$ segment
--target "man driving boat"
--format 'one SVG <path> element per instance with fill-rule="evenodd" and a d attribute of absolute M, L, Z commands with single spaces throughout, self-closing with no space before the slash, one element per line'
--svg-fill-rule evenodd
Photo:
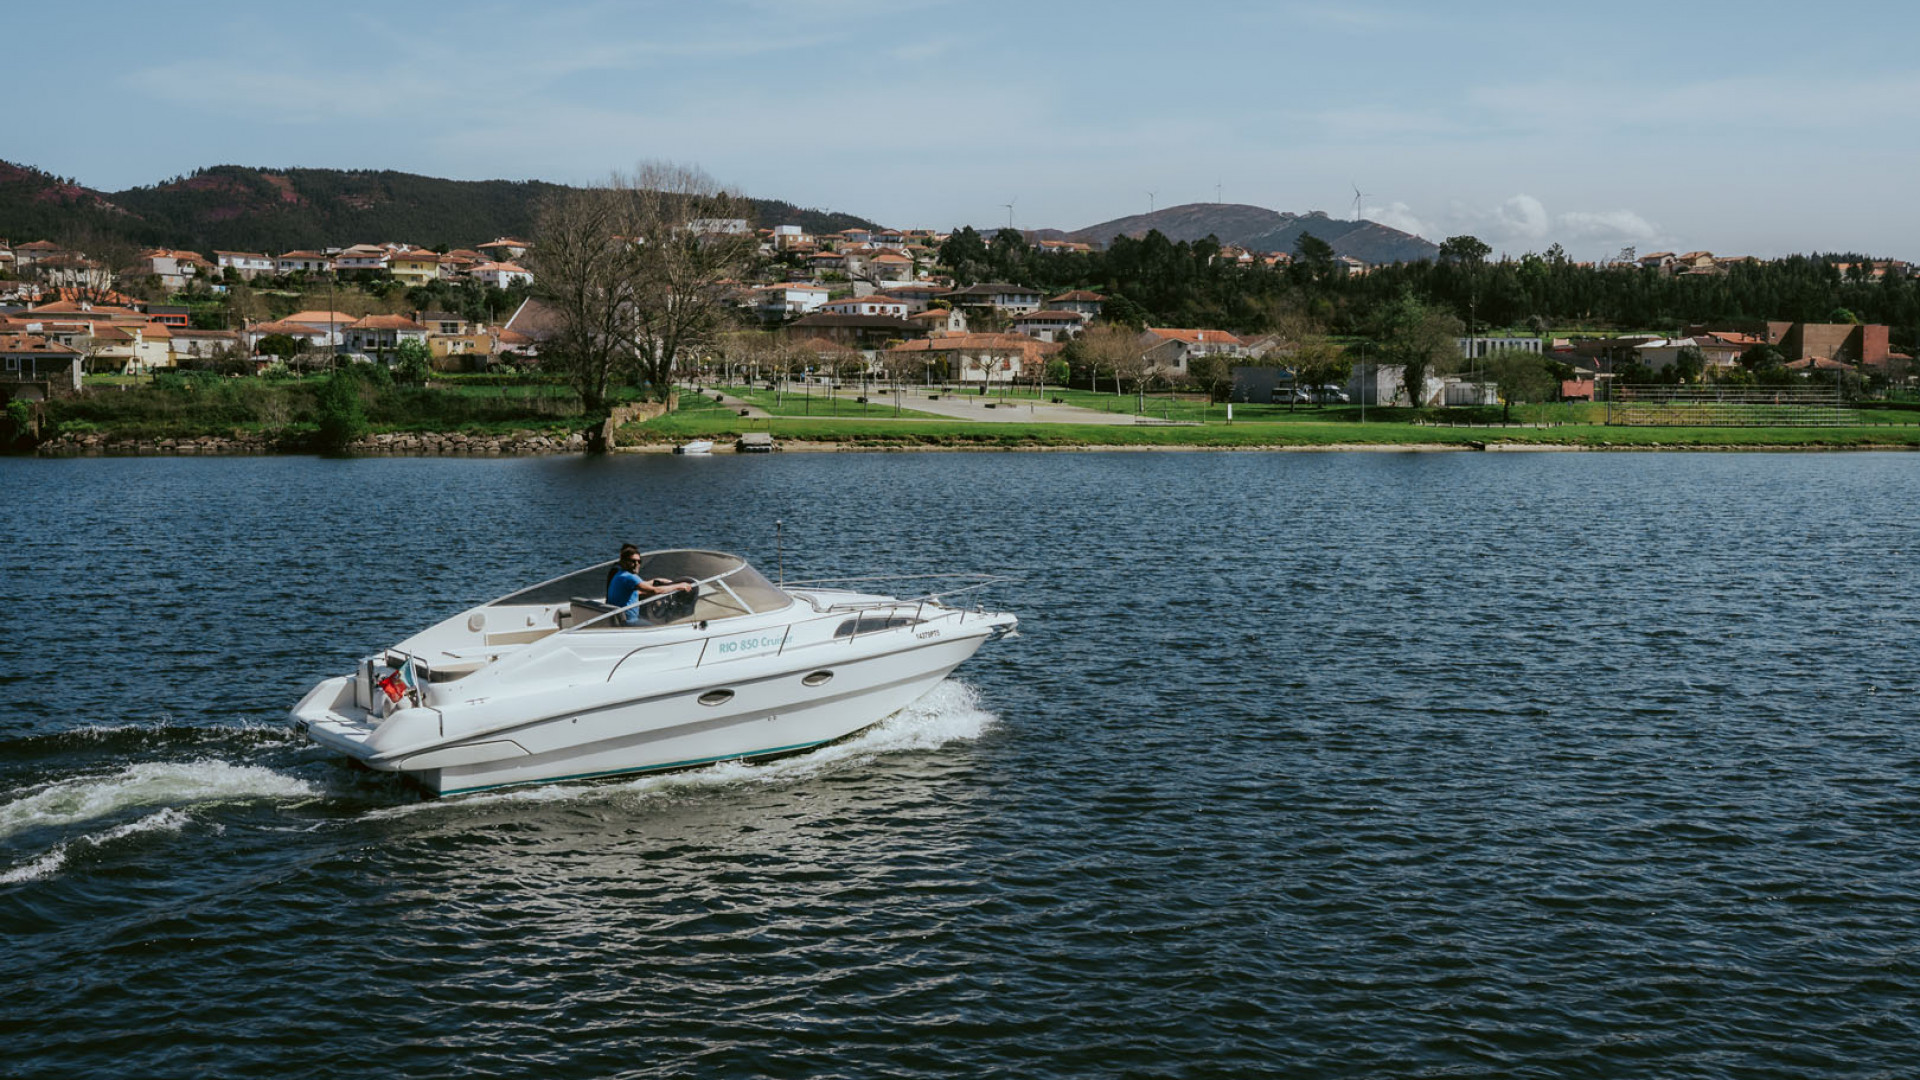
<path fill-rule="evenodd" d="M 606 603 L 625 609 L 618 618 L 629 626 L 639 625 L 643 621 L 641 609 L 629 606 L 649 597 L 693 589 L 693 583 L 662 578 L 640 578 L 641 553 L 632 544 L 622 546 L 616 569 L 607 584 Z"/>

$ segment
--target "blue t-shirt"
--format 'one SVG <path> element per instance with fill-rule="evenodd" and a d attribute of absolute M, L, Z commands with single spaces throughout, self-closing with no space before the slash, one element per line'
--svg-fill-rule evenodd
<path fill-rule="evenodd" d="M 621 570 L 609 580 L 606 595 L 606 603 L 618 607 L 625 607 L 635 602 L 641 585 L 641 580 L 637 574 L 629 570 Z M 640 612 L 637 608 L 623 613 L 614 621 L 622 621 L 627 625 L 637 625 L 640 621 Z"/>

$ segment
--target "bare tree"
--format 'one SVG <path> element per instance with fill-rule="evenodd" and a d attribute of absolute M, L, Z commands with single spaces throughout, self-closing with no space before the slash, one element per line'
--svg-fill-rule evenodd
<path fill-rule="evenodd" d="M 635 245 L 626 238 L 633 226 L 631 201 L 615 182 L 603 187 L 564 190 L 547 198 L 538 209 L 535 247 L 527 254 L 535 274 L 535 296 L 549 312 L 549 338 L 541 345 L 542 365 L 557 366 L 565 373 L 590 414 L 603 412 L 612 380 L 630 374 L 636 366 L 638 328 L 634 295 L 642 270 Z"/>
<path fill-rule="evenodd" d="M 625 189 L 634 213 L 628 237 L 638 258 L 640 272 L 633 291 L 640 375 L 660 393 L 666 392 L 674 363 L 682 350 L 698 346 L 727 325 L 738 280 L 750 269 L 758 247 L 757 237 L 744 226 L 752 211 L 748 199 L 723 189 L 699 169 L 663 163 L 642 164 Z"/>
<path fill-rule="evenodd" d="M 1125 326 L 1105 324 L 1090 329 L 1076 340 L 1080 359 L 1089 369 L 1091 386 L 1097 390 L 1099 378 L 1104 371 L 1114 378 L 1116 396 L 1120 393 L 1122 379 L 1138 377 L 1149 369 L 1138 334 Z"/>
<path fill-rule="evenodd" d="M 590 411 L 603 411 L 612 380 L 631 371 L 661 395 L 668 392 L 676 363 L 725 328 L 735 283 L 750 267 L 757 245 L 752 232 L 734 225 L 750 216 L 749 201 L 723 189 L 698 168 L 647 162 L 631 176 L 616 175 L 602 186 L 559 193 L 540 207 L 532 259 L 538 296 L 553 313 L 554 336 L 542 349 L 560 361 Z"/>
<path fill-rule="evenodd" d="M 1131 385 L 1136 395 L 1144 396 L 1146 387 L 1156 375 L 1158 369 L 1137 338 L 1131 350 L 1115 354 L 1111 364 L 1117 388 L 1123 385 Z"/>

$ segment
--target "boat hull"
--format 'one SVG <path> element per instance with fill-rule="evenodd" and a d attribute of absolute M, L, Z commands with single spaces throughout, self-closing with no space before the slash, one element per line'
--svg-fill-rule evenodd
<path fill-rule="evenodd" d="M 722 761 L 768 757 L 799 752 L 841 739 L 879 722 L 922 697 L 977 650 L 989 634 L 945 636 L 904 649 L 809 650 L 810 655 L 780 663 L 741 663 L 706 667 L 699 682 L 675 687 L 609 687 L 598 699 L 517 722 L 461 715 L 458 707 L 437 709 L 437 726 L 450 733 L 470 729 L 473 735 L 384 750 L 367 721 L 354 722 L 314 703 L 330 696 L 324 683 L 296 711 L 315 740 L 348 753 L 373 768 L 403 773 L 436 794 L 449 795 L 509 786 L 685 768 Z M 490 702 L 486 712 L 494 719 L 520 709 L 537 710 L 536 703 Z"/>

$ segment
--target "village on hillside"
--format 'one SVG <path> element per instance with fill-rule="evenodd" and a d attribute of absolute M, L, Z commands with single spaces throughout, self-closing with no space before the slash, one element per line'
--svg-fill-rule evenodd
<path fill-rule="evenodd" d="M 126 265 L 44 240 L 0 245 L 0 364 L 8 382 L 42 385 L 55 394 L 79 389 L 83 376 L 202 368 L 228 374 L 299 373 L 350 361 L 387 363 L 412 354 L 437 371 L 523 370 L 537 365 L 553 321 L 536 296 L 531 242 L 505 236 L 472 248 L 441 252 L 397 242 L 281 252 L 146 250 Z M 742 219 L 691 221 L 694 232 L 758 236 L 755 280 L 732 283 L 740 324 L 777 331 L 783 373 L 895 378 L 910 370 L 929 380 L 982 386 L 1038 379 L 1057 352 L 1101 323 L 1108 297 L 1080 288 L 1053 293 L 1016 282 L 960 282 L 938 262 L 949 233 L 857 228 L 819 236 L 789 224 L 754 230 Z M 1432 372 L 1412 394 L 1395 365 L 1342 363 L 1336 375 L 1296 373 L 1286 360 L 1299 344 L 1283 333 L 1248 335 L 1220 327 L 1131 325 L 1122 348 L 1109 350 L 1104 369 L 1114 382 L 1206 388 L 1227 400 L 1486 405 L 1500 402 L 1499 391 L 1479 361 L 1512 350 L 1555 362 L 1558 400 L 1592 400 L 1607 378 L 1625 370 L 1640 378 L 1680 369 L 1690 378 L 1737 369 L 1756 346 L 1771 348 L 1789 372 L 1878 371 L 1883 380 L 1911 380 L 1911 358 L 1894 351 L 1885 325 L 1739 320 L 1691 326 L 1678 335 L 1608 337 L 1494 336 L 1470 328 L 1457 338 L 1458 370 Z M 1657 251 L 1633 260 L 1643 270 L 1683 277 L 1720 275 L 1749 260 Z M 309 299 L 324 285 L 329 297 L 380 297 L 385 303 L 307 307 L 268 316 L 238 311 L 235 296 Z M 1225 245 L 1209 258 L 1235 266 L 1286 267 L 1294 256 Z M 1842 271 L 1874 280 L 1915 274 L 1904 262 L 1877 261 Z M 1088 253 L 1088 244 L 1028 235 L 1022 240 L 1040 255 Z M 1338 275 L 1367 275 L 1373 266 L 1328 252 L 1325 260 Z M 689 373 L 727 356 L 681 357 Z M 434 306 L 436 300 L 458 295 L 468 302 Z"/>

